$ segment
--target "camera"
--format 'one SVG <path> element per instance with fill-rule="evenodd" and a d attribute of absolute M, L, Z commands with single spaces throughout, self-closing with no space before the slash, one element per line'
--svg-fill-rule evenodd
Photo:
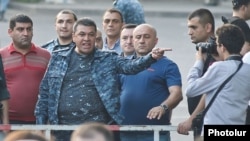
<path fill-rule="evenodd" d="M 197 43 L 196 46 L 196 50 L 198 51 L 200 47 L 202 49 L 202 53 L 217 54 L 218 54 L 217 51 L 216 47 L 217 47 L 216 43 L 216 39 L 213 37 L 209 37 L 208 41 L 206 42 Z"/>

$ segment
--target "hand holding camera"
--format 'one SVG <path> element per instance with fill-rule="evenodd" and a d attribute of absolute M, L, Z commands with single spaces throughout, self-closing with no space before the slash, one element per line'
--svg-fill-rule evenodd
<path fill-rule="evenodd" d="M 218 56 L 216 41 L 216 38 L 211 36 L 210 36 L 207 42 L 201 42 L 196 44 L 196 49 L 197 51 L 196 56 L 196 60 L 203 60 L 201 61 L 206 62 L 206 60 L 210 60 L 212 56 Z"/>
<path fill-rule="evenodd" d="M 201 48 L 201 52 L 203 53 L 214 54 L 218 54 L 217 51 L 216 38 L 211 36 L 208 40 L 209 41 L 205 42 L 197 43 L 196 48 L 197 52 L 199 49 L 200 48 Z"/>

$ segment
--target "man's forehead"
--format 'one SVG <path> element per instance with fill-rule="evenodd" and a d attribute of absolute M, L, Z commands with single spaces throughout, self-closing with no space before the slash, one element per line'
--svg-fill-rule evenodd
<path fill-rule="evenodd" d="M 126 28 L 122 29 L 121 33 L 133 33 L 134 29 L 135 28 Z"/>
<path fill-rule="evenodd" d="M 97 36 L 101 36 L 102 34 L 102 32 L 98 30 L 97 30 L 96 34 L 97 32 Z"/>
<path fill-rule="evenodd" d="M 194 17 L 190 19 L 189 18 L 188 23 L 200 23 L 200 18 L 198 17 Z"/>
<path fill-rule="evenodd" d="M 152 30 L 148 27 L 144 26 L 139 28 L 134 29 L 133 33 L 136 34 L 147 34 L 152 32 Z"/>
<path fill-rule="evenodd" d="M 103 19 L 116 19 L 120 20 L 121 18 L 119 14 L 115 12 L 110 13 L 112 12 L 106 12 L 103 17 Z"/>
<path fill-rule="evenodd" d="M 152 34 L 149 32 L 136 32 L 132 34 L 134 35 L 132 36 L 147 36 Z"/>
<path fill-rule="evenodd" d="M 57 20 L 62 19 L 66 19 L 64 18 L 70 19 L 68 18 L 73 19 L 74 19 L 74 16 L 72 14 L 66 13 L 68 14 L 63 13 L 61 14 L 59 14 L 56 18 Z"/>
<path fill-rule="evenodd" d="M 17 22 L 16 21 L 16 26 L 14 27 L 24 27 L 22 28 L 32 27 L 31 23 Z"/>
<path fill-rule="evenodd" d="M 195 19 L 188 20 L 187 25 L 189 27 L 197 27 L 202 26 L 202 25 L 199 20 L 199 18 L 195 18 Z"/>
<path fill-rule="evenodd" d="M 95 27 L 93 26 L 79 25 L 77 26 L 77 30 L 78 30 L 82 32 L 96 32 Z"/>

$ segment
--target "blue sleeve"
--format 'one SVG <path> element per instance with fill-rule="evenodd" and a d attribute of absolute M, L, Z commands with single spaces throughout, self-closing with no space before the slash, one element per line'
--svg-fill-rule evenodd
<path fill-rule="evenodd" d="M 168 87 L 176 85 L 181 86 L 182 86 L 182 79 L 181 74 L 177 65 L 177 64 L 171 61 L 170 61 L 168 65 L 166 65 L 166 69 L 165 76 Z"/>

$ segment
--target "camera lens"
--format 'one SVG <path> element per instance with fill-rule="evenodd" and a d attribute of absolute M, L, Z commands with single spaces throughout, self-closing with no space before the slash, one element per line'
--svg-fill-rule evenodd
<path fill-rule="evenodd" d="M 206 53 L 208 50 L 210 44 L 206 42 L 201 42 L 203 43 L 197 43 L 196 48 L 197 52 L 199 49 L 200 47 L 202 49 L 202 53 Z"/>

